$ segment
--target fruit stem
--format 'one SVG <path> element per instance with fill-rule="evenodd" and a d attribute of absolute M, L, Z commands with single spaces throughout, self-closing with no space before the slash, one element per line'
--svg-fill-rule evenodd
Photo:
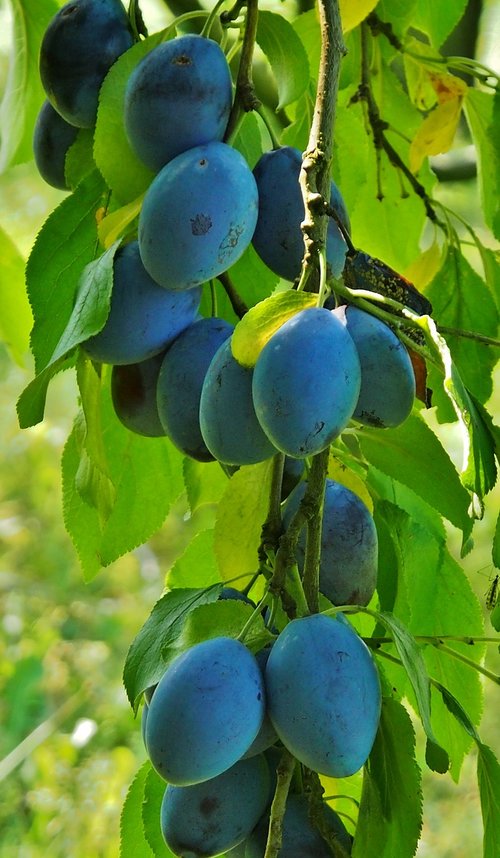
<path fill-rule="evenodd" d="M 243 113 L 259 109 L 260 103 L 255 94 L 252 76 L 253 51 L 256 40 L 258 17 L 258 0 L 246 0 L 246 14 L 244 32 L 240 60 L 236 82 L 236 88 L 234 100 L 224 138 L 226 142 L 230 140 L 239 126 Z M 237 4 L 238 12 L 243 4 Z M 226 16 L 222 16 L 222 22 L 226 22 Z"/>
<path fill-rule="evenodd" d="M 223 287 L 228 297 L 235 315 L 240 319 L 248 312 L 248 308 L 239 295 L 227 272 L 220 273 L 217 278 Z"/>
<path fill-rule="evenodd" d="M 261 538 L 261 543 L 259 549 L 259 560 L 265 561 L 270 550 L 276 552 L 279 540 L 282 530 L 281 505 L 281 496 L 285 455 L 281 453 L 274 455 L 271 482 L 269 508 L 267 517 L 262 527 Z"/>
<path fill-rule="evenodd" d="M 305 211 L 304 219 L 301 225 L 304 237 L 304 253 L 300 281 L 301 288 L 310 291 L 317 277 L 319 266 L 319 253 L 326 245 L 328 218 L 324 209 L 324 201 L 330 199 L 330 165 L 333 148 L 333 136 L 340 69 L 340 62 L 346 51 L 343 39 L 338 0 L 318 0 L 321 34 L 321 49 L 318 82 L 312 123 L 299 177 Z M 313 284 L 309 283 L 313 277 Z"/>
<path fill-rule="evenodd" d="M 295 769 L 296 761 L 289 751 L 284 750 L 281 757 L 276 770 L 277 780 L 276 788 L 271 808 L 268 836 L 264 858 L 277 858 L 281 848 L 283 819 L 285 812 L 288 795 L 291 782 Z"/>
<path fill-rule="evenodd" d="M 210 33 L 216 17 L 221 7 L 221 6 L 225 4 L 226 0 L 218 0 L 213 8 L 210 12 L 200 34 L 203 37 L 208 38 L 210 37 Z"/>
<path fill-rule="evenodd" d="M 266 585 L 263 596 L 247 621 L 244 625 L 240 633 L 236 638 L 239 642 L 244 643 L 245 639 L 255 620 L 258 616 L 262 619 L 261 615 L 262 609 L 266 606 L 269 587 Z"/>
<path fill-rule="evenodd" d="M 308 510 L 306 543 L 303 576 L 303 586 L 310 613 L 317 613 L 319 609 L 319 571 L 321 551 L 321 542 L 323 511 L 326 479 L 328 469 L 329 453 L 329 446 L 313 458 L 306 491 L 302 503 L 307 504 Z"/>

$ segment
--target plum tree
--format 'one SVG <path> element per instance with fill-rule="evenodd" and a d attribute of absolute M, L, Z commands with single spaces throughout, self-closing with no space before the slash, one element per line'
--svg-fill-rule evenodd
<path fill-rule="evenodd" d="M 146 729 L 146 743 L 152 764 L 161 776 L 170 783 L 183 786 L 202 782 L 217 776 L 232 766 L 248 749 L 260 730 L 265 710 L 265 695 L 262 674 L 254 657 L 244 645 L 232 638 L 218 637 L 199 643 L 176 658 L 168 667 L 157 687 L 150 703 Z"/>
<path fill-rule="evenodd" d="M 206 445 L 201 434 L 199 413 L 202 386 L 209 366 L 215 353 L 224 341 L 231 336 L 234 327 L 224 320 L 214 317 L 199 320 L 182 332 L 166 353 L 159 375 L 157 389 L 157 404 L 159 416 L 166 433 L 177 447 L 187 455 L 200 461 L 212 461 L 213 457 Z"/>
<path fill-rule="evenodd" d="M 190 34 L 178 37 L 158 46 L 141 61 L 130 76 L 125 96 L 124 117 L 126 133 L 133 148 L 141 160 L 155 172 L 176 156 L 189 149 L 213 141 L 222 140 L 230 112 L 232 100 L 231 74 L 224 53 L 215 41 L 197 35 Z"/>
<path fill-rule="evenodd" d="M 109 316 L 101 331 L 87 340 L 82 346 L 87 354 L 95 360 L 105 363 L 122 365 L 140 362 L 160 353 L 186 328 L 194 321 L 201 298 L 201 289 L 195 288 L 181 292 L 165 289 L 152 280 L 142 264 L 137 241 L 133 241 L 119 249 L 115 257 L 113 273 L 113 286 Z"/>
<path fill-rule="evenodd" d="M 320 591 L 335 605 L 356 604 L 366 606 L 372 598 L 377 582 L 378 550 L 377 530 L 369 510 L 360 498 L 345 486 L 331 479 L 326 479 L 322 526 L 319 583 Z M 282 522 L 287 527 L 305 495 L 306 484 L 302 482 L 294 490 L 287 501 Z M 297 548 L 298 568 L 303 568 L 305 545 L 305 534 L 303 530 Z"/>
<path fill-rule="evenodd" d="M 317 829 L 312 824 L 309 817 L 309 808 L 307 798 L 300 794 L 293 794 L 288 796 L 283 823 L 282 844 L 276 858 L 331 858 L 332 853 L 329 847 Z M 246 844 L 245 858 L 264 858 L 268 832 L 269 817 L 265 816 L 259 822 L 254 830 L 248 838 Z M 326 804 L 323 804 L 323 813 L 330 827 L 336 834 L 347 853 L 351 852 L 352 839 L 348 833 L 339 815 Z"/>
<path fill-rule="evenodd" d="M 139 363 L 113 366 L 111 384 L 112 399 L 115 412 L 118 418 L 127 429 L 141 435 L 149 437 L 160 437 L 166 434 L 158 413 L 156 398 L 158 377 L 164 356 L 163 352 Z"/>
<path fill-rule="evenodd" d="M 380 717 L 381 695 L 378 674 L 369 650 L 347 621 L 343 622 L 321 614 L 314 614 L 290 622 L 280 634 L 271 651 L 266 668 L 266 684 L 269 715 L 280 739 L 295 757 L 314 771 L 337 778 L 349 776 L 359 770 L 366 761 L 373 745 Z"/>
<path fill-rule="evenodd" d="M 375 427 L 386 428 L 399 426 L 411 413 L 415 395 L 415 377 L 410 357 L 406 348 L 389 326 L 379 319 L 356 307 L 341 306 L 332 312 L 343 321 L 356 346 L 361 366 L 361 388 L 353 417 L 361 422 Z"/>
<path fill-rule="evenodd" d="M 182 290 L 202 283 L 223 272 L 238 260 L 250 242 L 255 228 L 258 199 L 256 184 L 248 164 L 238 151 L 221 142 L 213 142 L 184 151 L 163 167 L 151 184 L 146 194 L 139 220 L 139 241 L 141 256 L 146 269 L 156 282 L 168 288 Z"/>
<path fill-rule="evenodd" d="M 132 45 L 133 41 L 126 12 L 120 0 L 70 0 L 54 16 L 43 37 L 40 54 L 40 76 L 48 98 L 59 114 L 70 124 L 80 127 L 93 127 L 96 118 L 99 91 L 105 76 L 116 59 Z"/>
<path fill-rule="evenodd" d="M 329 311 L 322 308 L 309 308 L 298 313 L 280 327 L 263 348 L 255 366 L 252 387 L 255 410 L 260 424 L 276 448 L 292 457 L 303 458 L 323 450 L 346 426 L 351 417 L 358 398 L 360 385 L 360 366 L 354 343 L 342 324 Z"/>
<path fill-rule="evenodd" d="M 65 121 L 47 99 L 42 106 L 36 121 L 33 138 L 33 150 L 36 166 L 43 179 L 53 187 L 63 190 L 68 190 L 65 173 L 65 161 L 68 150 L 75 141 L 78 129 Z"/>
<path fill-rule="evenodd" d="M 256 463 L 265 460 L 274 454 L 276 450 L 262 429 L 256 416 L 252 398 L 252 371 L 241 366 L 232 355 L 230 341 L 226 341 L 217 351 L 208 369 L 203 386 L 200 401 L 200 423 L 202 435 L 207 447 L 215 458 L 224 463 L 240 465 Z"/>
<path fill-rule="evenodd" d="M 293 281 L 299 276 L 304 249 L 303 237 L 300 225 L 304 217 L 304 205 L 298 180 L 303 156 L 298 149 L 285 145 L 262 155 L 254 170 L 259 193 L 259 213 L 252 242 L 259 255 L 269 268 L 283 278 Z M 327 261 L 333 275 L 338 278 L 343 271 L 347 246 L 334 220 L 329 223 L 327 239 Z M 337 185 L 331 181 L 330 201 L 346 230 L 350 232 L 350 223 L 343 199 Z"/>
<path fill-rule="evenodd" d="M 266 810 L 269 800 L 270 775 L 265 756 L 259 755 L 247 760 L 240 761 L 215 778 L 193 786 L 167 786 L 161 806 L 161 829 L 168 847 L 178 856 L 190 858 L 215 856 L 226 852 L 245 840 Z"/>

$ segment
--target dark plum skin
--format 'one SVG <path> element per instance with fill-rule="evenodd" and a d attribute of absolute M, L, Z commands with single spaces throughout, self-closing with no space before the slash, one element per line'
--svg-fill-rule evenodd
<path fill-rule="evenodd" d="M 215 778 L 196 785 L 183 787 L 168 785 L 163 798 L 160 817 L 162 833 L 166 843 L 175 855 L 191 858 L 198 856 L 217 856 L 235 847 L 248 836 L 266 810 L 268 804 L 270 777 L 268 766 L 264 756 L 260 755 L 248 760 L 240 761 Z"/>
<path fill-rule="evenodd" d="M 283 501 L 288 497 L 295 487 L 300 481 L 304 472 L 305 467 L 303 459 L 296 459 L 289 456 L 285 456 L 284 463 L 281 494 L 281 500 Z"/>
<path fill-rule="evenodd" d="M 353 306 L 341 306 L 333 312 L 343 321 L 356 346 L 361 366 L 361 385 L 359 397 L 353 416 L 357 420 L 367 425 L 382 428 L 395 428 L 405 421 L 411 412 L 415 396 L 416 385 L 412 364 L 407 349 L 388 325 L 370 314 Z"/>
<path fill-rule="evenodd" d="M 121 423 L 128 429 L 134 433 L 148 437 L 160 437 L 166 434 L 159 417 L 156 401 L 156 396 L 158 377 L 164 357 L 164 352 L 139 363 L 113 367 L 111 378 L 111 385 L 112 399 L 115 412 Z"/>
<path fill-rule="evenodd" d="M 156 173 L 174 157 L 191 148 L 223 138 L 231 108 L 232 98 L 231 74 L 224 54 L 219 45 L 212 40 L 198 35 L 190 34 L 179 36 L 158 46 L 145 57 L 132 72 L 127 85 L 124 107 L 124 123 L 128 139 L 139 158 Z"/>
<path fill-rule="evenodd" d="M 81 345 L 86 353 L 96 361 L 118 365 L 138 363 L 162 352 L 186 328 L 195 320 L 201 297 L 201 289 L 197 288 L 182 293 L 162 288 L 152 280 L 142 265 L 137 242 L 133 241 L 117 252 L 114 263 L 114 279 L 109 316 L 102 330 Z"/>
<path fill-rule="evenodd" d="M 226 341 L 216 353 L 208 369 L 203 386 L 200 401 L 200 423 L 202 435 L 208 449 L 217 460 L 234 465 L 254 464 L 263 461 L 277 452 L 264 433 L 257 419 L 252 399 L 252 371 L 239 365 L 232 355 L 230 341 Z"/>
<path fill-rule="evenodd" d="M 35 125 L 33 139 L 33 149 L 36 166 L 43 179 L 50 185 L 61 190 L 68 190 L 65 174 L 65 163 L 66 155 L 70 147 L 75 141 L 78 129 L 66 122 L 55 110 L 49 101 L 45 101 L 38 115 Z"/>
<path fill-rule="evenodd" d="M 279 737 L 288 750 L 302 763 L 318 773 L 337 778 L 349 776 L 359 770 L 366 762 L 374 741 L 380 717 L 381 695 L 378 674 L 369 650 L 348 622 L 319 614 L 291 621 L 281 633 L 273 646 L 266 666 L 266 681 L 268 713 Z"/>
<path fill-rule="evenodd" d="M 200 428 L 199 414 L 201 391 L 208 368 L 215 353 L 225 340 L 231 336 L 234 326 L 220 318 L 206 318 L 198 321 L 183 331 L 166 353 L 158 378 L 157 393 L 157 405 L 159 417 L 166 433 L 177 447 L 187 455 L 199 461 L 212 461 L 213 457 L 203 439 Z"/>
<path fill-rule="evenodd" d="M 304 217 L 304 208 L 299 180 L 302 158 L 300 150 L 286 146 L 263 154 L 254 169 L 259 195 L 259 214 L 252 242 L 263 262 L 274 272 L 285 279 L 293 281 L 300 275 L 301 264 L 304 253 L 304 242 L 300 225 Z M 340 277 L 344 268 L 347 246 L 334 220 L 330 219 L 327 237 L 327 262 L 334 277 Z M 330 200 L 347 232 L 350 228 L 349 220 L 343 199 L 336 184 L 332 181 L 331 186 Z"/>
<path fill-rule="evenodd" d="M 263 348 L 255 365 L 252 388 L 255 411 L 262 428 L 277 449 L 292 457 L 301 458 L 315 454 L 322 450 L 346 428 L 358 400 L 360 384 L 360 369 L 358 356 L 353 342 L 345 328 L 330 311 L 320 308 L 309 308 L 298 313 L 281 326 Z"/>
<path fill-rule="evenodd" d="M 335 605 L 356 604 L 366 606 L 372 598 L 377 582 L 378 556 L 378 539 L 373 517 L 363 501 L 352 491 L 338 482 L 326 479 L 322 527 L 320 567 L 320 591 Z M 306 484 L 301 482 L 294 490 L 287 501 L 283 517 L 283 526 L 288 527 L 305 494 Z M 302 531 L 297 548 L 297 557 L 299 568 L 303 567 L 305 548 L 305 532 Z"/>
<path fill-rule="evenodd" d="M 256 607 L 255 603 L 244 593 L 232 587 L 226 586 L 221 591 L 218 598 L 220 600 L 229 600 L 231 599 L 243 602 L 250 605 L 254 608 Z"/>
<path fill-rule="evenodd" d="M 212 142 L 183 152 L 163 167 L 151 184 L 146 194 L 139 220 L 139 244 L 143 264 L 153 279 L 166 288 L 183 290 L 202 283 L 225 271 L 242 255 L 252 238 L 257 218 L 258 195 L 254 177 L 243 156 L 236 150 L 221 142 Z"/>
<path fill-rule="evenodd" d="M 275 744 L 278 740 L 278 736 L 266 712 L 262 725 L 258 734 L 250 747 L 243 757 L 245 759 L 252 757 L 265 751 Z M 271 648 L 270 644 L 256 653 L 256 659 L 264 677 L 265 671 Z"/>
<path fill-rule="evenodd" d="M 331 858 L 332 853 L 317 829 L 313 827 L 309 818 L 308 802 L 306 796 L 293 794 L 288 796 L 283 824 L 282 845 L 278 853 L 278 858 Z M 245 858 L 264 858 L 268 831 L 269 817 L 265 816 L 259 822 L 246 842 Z M 325 803 L 323 809 L 324 818 L 328 822 L 330 827 L 336 834 L 339 842 L 347 853 L 351 855 L 352 839 L 338 814 Z"/>
<path fill-rule="evenodd" d="M 96 119 L 99 91 L 105 76 L 115 60 L 133 44 L 133 38 L 129 28 L 127 14 L 120 0 L 71 0 L 59 10 L 50 23 L 43 37 L 40 54 L 40 73 L 43 86 L 49 100 L 61 116 L 72 125 L 79 127 L 92 127 Z"/>
<path fill-rule="evenodd" d="M 265 696 L 263 679 L 257 660 L 241 643 L 232 638 L 218 637 L 199 643 L 176 658 L 168 667 L 157 687 L 150 703 L 146 729 L 146 743 L 152 764 L 158 773 L 170 783 L 180 786 L 196 784 L 217 776 L 235 764 L 248 749 L 260 730 L 265 713 Z"/>

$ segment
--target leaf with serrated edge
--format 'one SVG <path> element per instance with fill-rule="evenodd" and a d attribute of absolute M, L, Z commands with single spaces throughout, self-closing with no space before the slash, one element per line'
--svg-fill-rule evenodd
<path fill-rule="evenodd" d="M 175 562 L 167 574 L 166 584 L 169 589 L 184 587 L 205 587 L 220 582 L 220 574 L 216 562 L 213 547 L 214 532 L 212 528 L 201 531 L 195 535 L 182 554 Z"/>
<path fill-rule="evenodd" d="M 229 481 L 225 492 L 219 503 L 215 525 L 214 548 L 219 568 L 223 579 L 227 581 L 241 576 L 250 577 L 255 573 L 258 565 L 258 548 L 260 543 L 262 526 L 267 516 L 268 512 L 273 463 L 272 459 L 260 464 L 242 467 Z"/>
<path fill-rule="evenodd" d="M 317 303 L 317 295 L 310 293 L 298 292 L 294 290 L 289 290 L 271 296 L 250 309 L 236 327 L 231 339 L 231 348 L 233 356 L 241 366 L 249 368 L 254 367 L 262 349 L 281 326 L 300 311 L 310 307 L 314 307 Z"/>
<path fill-rule="evenodd" d="M 411 720 L 405 708 L 398 701 L 388 698 L 383 698 L 380 722 L 374 745 L 366 765 L 353 853 L 353 858 L 394 858 L 399 855 L 408 858 L 414 855 L 417 848 L 422 821 L 421 773 L 415 758 L 415 737 Z"/>
<path fill-rule="evenodd" d="M 154 858 L 155 854 L 151 849 L 145 837 L 142 813 L 142 809 L 146 780 L 151 769 L 151 764 L 147 760 L 137 772 L 128 790 L 122 809 L 120 821 L 120 858 Z"/>
<path fill-rule="evenodd" d="M 123 234 L 126 228 L 139 215 L 145 195 L 143 193 L 140 197 L 117 210 L 109 214 L 100 221 L 98 228 L 99 239 L 103 247 L 107 249 Z"/>
<path fill-rule="evenodd" d="M 151 768 L 146 777 L 144 788 L 144 798 L 142 806 L 142 819 L 145 838 L 153 852 L 155 858 L 175 858 L 174 854 L 167 846 L 163 838 L 161 831 L 160 822 L 161 806 L 166 787 L 165 781 Z"/>
<path fill-rule="evenodd" d="M 267 11 L 260 11 L 259 15 L 256 40 L 259 46 L 268 59 L 277 82 L 279 97 L 279 104 L 275 110 L 279 110 L 297 100 L 309 85 L 309 64 L 306 52 L 298 36 L 292 26 L 282 15 Z"/>
<path fill-rule="evenodd" d="M 226 599 L 197 607 L 190 613 L 182 630 L 172 649 L 180 653 L 205 640 L 221 636 L 238 638 L 243 628 L 251 617 L 254 610 L 252 606 L 236 599 Z M 244 644 L 250 650 L 255 653 L 274 640 L 274 636 L 266 628 L 263 617 L 259 614 L 254 619 L 250 628 L 245 636 Z"/>
<path fill-rule="evenodd" d="M 169 648 L 175 648 L 176 641 L 183 629 L 190 612 L 200 605 L 215 601 L 221 592 L 221 585 L 215 585 L 209 588 L 189 588 L 170 591 L 156 603 L 149 617 L 131 644 L 126 658 L 124 670 L 124 683 L 128 698 L 134 710 L 136 710 L 141 693 L 148 687 L 158 682 L 165 671 L 169 658 Z"/>

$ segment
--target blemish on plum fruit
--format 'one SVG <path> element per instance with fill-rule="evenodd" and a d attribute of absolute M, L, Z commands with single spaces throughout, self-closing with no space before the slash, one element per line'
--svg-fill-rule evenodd
<path fill-rule="evenodd" d="M 202 235 L 206 235 L 212 227 L 212 221 L 210 217 L 202 213 L 198 213 L 194 218 L 191 218 L 191 231 L 193 235 L 197 236 Z"/>
<path fill-rule="evenodd" d="M 206 796 L 201 802 L 200 805 L 200 812 L 205 816 L 209 816 L 218 808 L 219 804 L 219 800 L 215 797 Z"/>
<path fill-rule="evenodd" d="M 192 59 L 184 53 L 180 55 L 175 57 L 171 60 L 171 64 L 183 66 L 192 65 Z"/>

